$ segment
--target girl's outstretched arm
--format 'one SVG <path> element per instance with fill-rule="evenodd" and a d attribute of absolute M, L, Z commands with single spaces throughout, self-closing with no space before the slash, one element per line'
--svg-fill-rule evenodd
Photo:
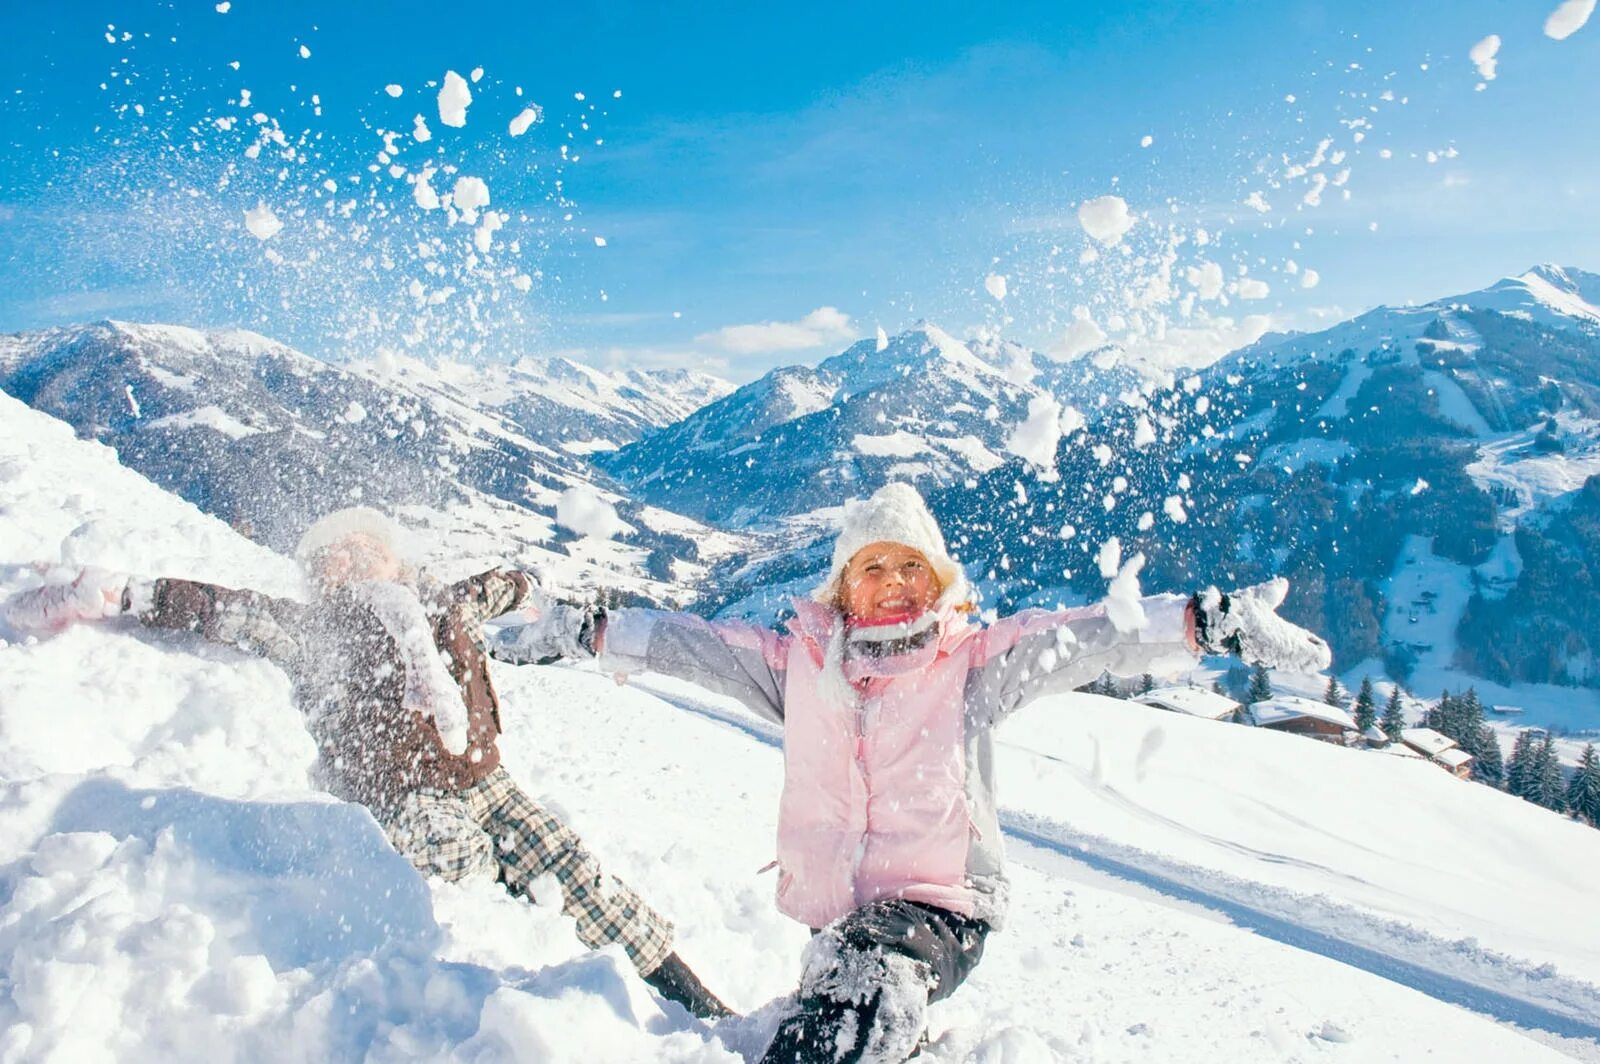
<path fill-rule="evenodd" d="M 164 578 L 151 581 L 130 580 L 123 596 L 123 610 L 134 614 L 142 625 L 153 628 L 197 632 L 209 641 L 225 644 L 282 664 L 293 660 L 300 649 L 295 633 L 303 630 L 308 607 L 304 604 L 248 590 L 236 590 L 197 581 Z"/>
<path fill-rule="evenodd" d="M 976 725 L 989 728 L 1040 695 L 1070 691 L 1108 672 L 1124 676 L 1181 669 L 1193 663 L 1197 657 L 1190 597 L 1160 594 L 1139 600 L 1145 615 L 1145 625 L 1129 632 L 1118 628 L 1103 605 L 1057 610 L 1027 610 L 1001 619 L 980 633 L 973 668 L 967 678 L 967 705 Z"/>
<path fill-rule="evenodd" d="M 781 724 L 784 718 L 784 692 L 790 640 L 767 628 L 753 623 L 728 621 L 712 622 L 691 614 L 643 609 L 622 609 L 608 612 L 600 629 L 596 655 L 603 670 L 624 674 L 637 671 L 654 672 L 679 678 L 734 698 L 765 719 Z"/>
<path fill-rule="evenodd" d="M 758 625 L 739 622 L 710 622 L 691 614 L 636 608 L 606 610 L 555 602 L 529 624 L 508 627 L 497 635 L 493 652 L 498 657 L 520 662 L 545 662 L 564 658 L 597 658 L 601 670 L 621 675 L 637 672 L 653 672 L 682 679 L 736 699 L 760 717 L 781 724 L 784 717 L 784 695 L 789 639 Z"/>

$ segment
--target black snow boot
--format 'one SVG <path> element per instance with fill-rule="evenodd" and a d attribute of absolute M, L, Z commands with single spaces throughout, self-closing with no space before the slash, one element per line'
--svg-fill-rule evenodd
<path fill-rule="evenodd" d="M 713 1020 L 735 1015 L 732 1011 L 708 990 L 674 951 L 653 972 L 643 976 L 644 981 L 665 998 L 681 1005 L 692 1014 L 703 1019 Z"/>

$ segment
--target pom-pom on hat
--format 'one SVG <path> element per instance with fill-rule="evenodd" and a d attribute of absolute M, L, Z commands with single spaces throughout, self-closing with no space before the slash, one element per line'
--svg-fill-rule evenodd
<path fill-rule="evenodd" d="M 400 525 L 387 515 L 370 507 L 351 507 L 329 513 L 308 527 L 297 544 L 294 554 L 295 558 L 303 567 L 309 564 L 318 552 L 354 534 L 368 536 L 382 543 L 397 556 L 404 559 L 409 555 L 410 536 Z"/>
<path fill-rule="evenodd" d="M 852 500 L 846 504 L 841 530 L 834 547 L 831 566 L 825 580 L 812 594 L 816 601 L 832 604 L 837 600 L 842 575 L 850 559 L 864 547 L 880 542 L 896 543 L 915 549 L 928 560 L 943 589 L 937 606 L 962 604 L 970 598 L 971 590 L 960 565 L 948 553 L 942 533 L 919 493 L 909 484 L 891 481 L 865 500 Z"/>

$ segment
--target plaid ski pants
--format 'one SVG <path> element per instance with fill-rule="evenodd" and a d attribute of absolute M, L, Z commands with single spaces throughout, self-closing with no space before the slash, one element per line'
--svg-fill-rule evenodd
<path fill-rule="evenodd" d="M 461 792 L 419 790 L 409 794 L 384 826 L 393 846 L 422 872 L 455 881 L 479 875 L 502 878 L 512 893 L 532 897 L 534 878 L 552 872 L 562 888 L 562 911 L 576 920 L 578 938 L 591 949 L 618 942 L 641 974 L 651 974 L 672 951 L 673 925 L 644 903 L 632 889 L 604 872 L 571 827 L 522 791 L 504 768 L 498 768 L 483 781 Z"/>

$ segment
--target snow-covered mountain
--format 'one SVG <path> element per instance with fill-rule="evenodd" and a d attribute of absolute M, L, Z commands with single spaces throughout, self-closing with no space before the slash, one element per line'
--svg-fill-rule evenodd
<path fill-rule="evenodd" d="M 0 389 L 71 424 L 84 437 L 113 445 L 126 465 L 271 547 L 288 549 L 309 519 L 340 506 L 364 502 L 394 509 L 422 527 L 441 556 L 510 557 L 562 562 L 565 569 L 606 573 L 603 581 L 654 597 L 677 596 L 705 560 L 735 548 L 736 539 L 625 498 L 572 444 L 611 445 L 659 417 L 671 417 L 722 387 L 714 379 L 685 374 L 659 378 L 589 373 L 569 363 L 476 371 L 390 359 L 347 367 L 332 366 L 253 333 L 103 322 L 93 325 L 0 337 Z M 615 540 L 575 534 L 555 520 L 563 497 L 573 490 L 618 508 L 623 530 Z"/>
<path fill-rule="evenodd" d="M 683 420 L 596 460 L 640 497 L 658 505 L 727 527 L 744 527 L 835 508 L 843 498 L 866 494 L 890 479 L 908 479 L 924 487 L 957 484 L 1004 465 L 1009 434 L 1028 414 L 1030 400 L 1046 394 L 1073 406 L 1090 407 L 1141 382 L 1134 370 L 1102 370 L 1089 360 L 1062 363 L 1001 340 L 965 344 L 929 324 L 879 342 L 867 339 L 813 367 L 780 368 L 710 404 Z"/>
<path fill-rule="evenodd" d="M 442 401 L 498 415 L 530 439 L 579 455 L 616 449 L 653 430 L 675 423 L 731 391 L 733 385 L 713 375 L 681 369 L 603 371 L 565 358 L 524 359 L 514 364 L 471 365 L 443 360 L 433 363 L 394 354 L 347 366 Z"/>
<path fill-rule="evenodd" d="M 570 820 L 606 863 L 676 922 L 676 949 L 745 1016 L 707 1027 L 652 995 L 617 950 L 585 953 L 560 909 L 513 899 L 491 881 L 457 885 L 422 878 L 390 848 L 368 812 L 318 793 L 308 777 L 316 752 L 282 674 L 265 661 L 114 621 L 23 642 L 0 631 L 0 1042 L 6 1059 L 152 1062 L 185 1059 L 658 1061 L 729 1064 L 756 1058 L 795 982 L 808 931 L 779 914 L 765 876 L 783 772 L 777 734 L 720 697 L 649 677 L 625 688 L 585 668 L 496 665 L 508 771 Z M 1422 763 L 1077 694 L 1043 699 L 1006 724 L 995 753 L 1014 900 L 973 979 L 931 1013 L 929 1064 L 1155 1059 L 1259 1062 L 1441 1058 L 1538 1062 L 1593 1058 L 1600 1043 L 1600 932 L 1590 894 L 1600 870 L 1600 833 Z M 293 596 L 295 567 L 118 464 L 112 452 L 0 394 L 0 599 L 39 580 L 31 562 L 185 574 Z"/>
<path fill-rule="evenodd" d="M 1226 358 L 1173 393 L 1153 398 L 1149 411 L 1113 408 L 1059 452 L 1059 482 L 1026 481 L 1026 501 L 1017 501 L 1018 470 L 997 469 L 972 490 L 958 485 L 940 494 L 936 507 L 967 536 L 966 554 L 1003 603 L 1042 593 L 1097 598 L 1103 585 L 1092 553 L 1108 536 L 1147 554 L 1146 587 L 1179 590 L 1214 581 L 1240 584 L 1282 573 L 1294 582 L 1288 612 L 1331 638 L 1343 669 L 1383 669 L 1432 691 L 1476 677 L 1502 683 L 1599 684 L 1600 608 L 1600 324 L 1590 301 L 1600 284 L 1596 275 L 1546 265 L 1475 292 L 1419 306 L 1379 308 L 1324 332 L 1267 338 Z M 1557 723 L 1596 727 L 1594 697 L 1568 695 L 1577 712 Z M 1136 446 L 1132 423 L 1146 412 L 1159 431 Z"/>

